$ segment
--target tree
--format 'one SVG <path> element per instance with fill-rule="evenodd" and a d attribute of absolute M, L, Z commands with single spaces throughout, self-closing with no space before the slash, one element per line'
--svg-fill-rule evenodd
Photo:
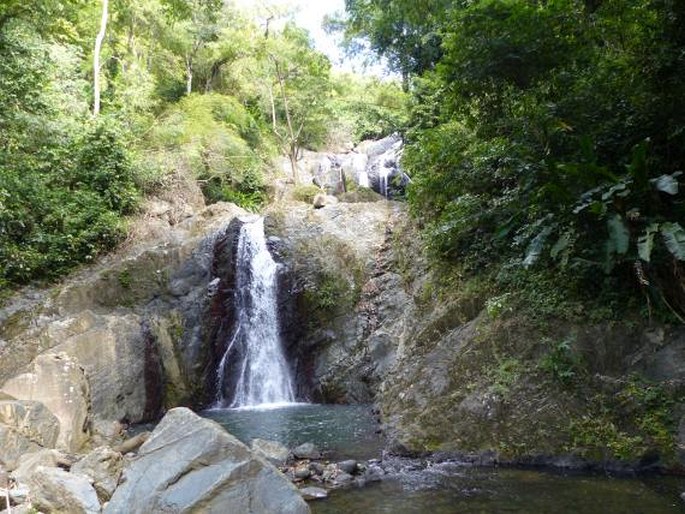
<path fill-rule="evenodd" d="M 93 90 L 94 94 L 93 107 L 93 115 L 96 116 L 100 113 L 100 97 L 101 93 L 100 88 L 100 56 L 102 45 L 106 31 L 108 16 L 108 0 L 102 0 L 102 9 L 100 29 L 96 37 L 93 55 Z"/>
<path fill-rule="evenodd" d="M 359 41 L 368 41 L 371 50 L 382 56 L 387 58 L 392 69 L 401 74 L 404 88 L 408 90 L 410 76 L 420 74 L 432 68 L 439 61 L 441 54 L 441 27 L 449 7 L 453 2 L 447 0 L 345 0 L 347 17 L 339 22 L 339 27 L 343 29 L 347 46 L 353 52 L 359 50 Z"/>
<path fill-rule="evenodd" d="M 329 98 L 331 89 L 330 74 L 330 64 L 327 58 L 313 49 L 307 33 L 289 23 L 282 32 L 264 41 L 264 52 L 267 57 L 265 73 L 268 78 L 267 91 L 272 130 L 290 163 L 294 181 L 299 182 L 298 163 L 303 148 L 314 148 L 324 143 L 326 134 L 326 120 L 329 113 Z"/>

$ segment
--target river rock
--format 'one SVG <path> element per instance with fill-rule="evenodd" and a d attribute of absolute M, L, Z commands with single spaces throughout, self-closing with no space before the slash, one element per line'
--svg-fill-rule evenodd
<path fill-rule="evenodd" d="M 2 390 L 18 399 L 41 402 L 54 414 L 59 422 L 59 434 L 55 443 L 57 448 L 69 451 L 79 451 L 88 439 L 89 393 L 89 386 L 83 370 L 77 361 L 64 353 L 48 353 L 38 356 L 33 362 L 30 371 L 17 376 L 9 380 L 2 386 Z"/>
<path fill-rule="evenodd" d="M 293 475 L 296 480 L 304 480 L 310 477 L 311 475 L 311 471 L 308 466 L 297 466 L 293 471 Z"/>
<path fill-rule="evenodd" d="M 358 469 L 358 464 L 356 460 L 346 460 L 337 463 L 337 466 L 341 471 L 352 475 L 356 473 Z"/>
<path fill-rule="evenodd" d="M 201 418 L 187 408 L 174 408 L 167 413 L 140 449 L 138 457 L 125 468 L 121 484 L 117 489 L 105 509 L 105 513 L 196 512 L 235 512 L 301 514 L 308 513 L 309 509 L 295 488 L 270 464 L 256 455 L 246 446 L 213 421 Z"/>
<path fill-rule="evenodd" d="M 313 443 L 303 443 L 292 450 L 292 455 L 297 459 L 312 459 L 316 460 L 321 458 L 321 454 L 320 452 Z"/>
<path fill-rule="evenodd" d="M 88 479 L 82 476 L 69 473 L 59 468 L 52 468 L 38 467 L 26 484 L 30 487 L 32 504 L 38 510 L 49 512 L 57 512 L 67 514 L 99 514 L 101 510 L 95 489 L 91 485 Z"/>
<path fill-rule="evenodd" d="M 107 447 L 99 447 L 92 451 L 82 459 L 74 464 L 71 468 L 72 473 L 83 475 L 91 480 L 100 500 L 104 502 L 110 499 L 118 484 L 124 465 L 124 460 L 121 454 Z"/>
<path fill-rule="evenodd" d="M 309 467 L 313 474 L 316 475 L 322 475 L 325 469 L 325 466 L 319 462 L 310 462 Z"/>
<path fill-rule="evenodd" d="M 289 452 L 287 448 L 281 444 L 275 441 L 271 441 L 257 438 L 251 441 L 251 446 L 252 450 L 276 466 L 280 466 L 284 464 L 289 456 Z"/>
<path fill-rule="evenodd" d="M 63 468 L 69 468 L 73 462 L 73 458 L 58 450 L 52 449 L 39 449 L 41 450 L 23 456 L 20 461 L 17 467 L 12 473 L 13 477 L 19 482 L 26 483 L 39 467 L 52 468 L 62 467 Z"/>
<path fill-rule="evenodd" d="M 307 487 L 300 489 L 300 493 L 305 500 L 311 500 L 324 499 L 328 497 L 328 493 L 325 489 L 316 487 Z"/>

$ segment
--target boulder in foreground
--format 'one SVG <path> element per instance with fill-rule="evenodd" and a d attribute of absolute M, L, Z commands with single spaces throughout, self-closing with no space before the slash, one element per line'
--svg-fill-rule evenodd
<path fill-rule="evenodd" d="M 167 413 L 140 450 L 137 458 L 124 470 L 123 483 L 115 492 L 104 513 L 126 512 L 130 514 L 157 512 L 189 513 L 194 512 L 213 513 L 238 512 L 248 514 L 274 513 L 291 514 L 307 514 L 309 509 L 297 490 L 277 469 L 260 457 L 214 422 L 200 417 L 187 408 L 174 408 Z"/>

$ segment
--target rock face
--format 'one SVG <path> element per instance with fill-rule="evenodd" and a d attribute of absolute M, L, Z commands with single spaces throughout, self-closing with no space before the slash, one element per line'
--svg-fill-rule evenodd
<path fill-rule="evenodd" d="M 1 400 L 0 405 L 0 459 L 12 471 L 18 464 L 18 460 L 23 454 L 38 450 L 44 447 L 52 447 L 56 444 L 60 428 L 58 420 L 41 402 L 12 400 Z"/>
<path fill-rule="evenodd" d="M 260 439 L 256 438 L 251 441 L 251 447 L 253 451 L 276 466 L 280 466 L 285 463 L 289 455 L 289 449 L 278 442 Z"/>
<path fill-rule="evenodd" d="M 278 237 L 272 252 L 284 265 L 282 309 L 281 317 L 285 341 L 289 342 L 292 359 L 298 366 L 296 374 L 300 382 L 301 396 L 309 396 L 312 400 L 328 402 L 372 402 L 383 376 L 393 366 L 409 300 L 402 287 L 399 270 L 391 264 L 393 228 L 398 219 L 404 217 L 404 205 L 383 201 L 366 203 L 341 203 L 316 210 L 304 204 L 281 204 L 272 209 L 267 218 L 267 232 Z"/>
<path fill-rule="evenodd" d="M 59 420 L 59 434 L 56 441 L 56 447 L 69 451 L 79 451 L 87 440 L 89 428 L 88 423 L 90 402 L 89 384 L 79 363 L 64 353 L 45 353 L 35 359 L 29 372 L 17 376 L 3 384 L 3 391 L 19 399 L 42 402 Z"/>
<path fill-rule="evenodd" d="M 202 403 L 210 351 L 201 328 L 211 291 L 210 276 L 214 243 L 236 217 L 244 214 L 243 210 L 231 204 L 216 204 L 193 213 L 186 209 L 179 213 L 163 202 L 153 205 L 150 217 L 140 230 L 147 237 L 95 266 L 71 277 L 50 292 L 29 292 L 0 309 L 0 390 L 22 400 L 40 401 L 58 418 L 60 427 L 56 447 L 77 452 L 91 436 L 97 444 L 112 441 L 127 424 L 158 419 L 164 409 L 181 404 Z M 26 451 L 37 447 L 24 445 Z"/>
<path fill-rule="evenodd" d="M 353 148 L 345 148 L 340 152 L 317 152 L 305 151 L 299 163 L 300 180 L 302 184 L 315 184 L 330 194 L 339 194 L 344 192 L 346 188 L 345 184 L 354 184 L 359 187 L 372 189 L 378 193 L 389 198 L 395 198 L 403 193 L 410 179 L 402 170 L 400 165 L 403 143 L 399 135 L 395 134 L 377 141 L 365 141 Z M 284 157 L 276 165 L 287 175 L 291 175 L 290 162 Z"/>
<path fill-rule="evenodd" d="M 123 484 L 116 490 L 104 513 L 194 512 L 289 513 L 308 513 L 309 509 L 296 490 L 274 467 L 255 455 L 244 445 L 212 421 L 201 418 L 185 408 L 176 408 L 168 412 L 140 450 L 138 457 L 124 470 Z"/>

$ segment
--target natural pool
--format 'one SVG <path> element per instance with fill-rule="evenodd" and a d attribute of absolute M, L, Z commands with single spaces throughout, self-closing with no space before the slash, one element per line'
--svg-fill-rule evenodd
<path fill-rule="evenodd" d="M 329 454 L 332 459 L 351 458 L 362 460 L 379 456 L 384 442 L 377 433 L 378 425 L 372 414 L 369 406 L 346 405 L 289 404 L 284 406 L 276 406 L 264 408 L 247 408 L 208 410 L 200 413 L 205 417 L 215 420 L 240 440 L 249 445 L 251 439 L 258 438 L 277 441 L 290 448 L 306 442 L 314 443 L 318 448 Z"/>
<path fill-rule="evenodd" d="M 338 514 L 356 512 L 367 514 L 453 513 L 474 514 L 486 513 L 623 514 L 658 514 L 685 512 L 685 504 L 679 497 L 680 492 L 685 491 L 685 477 L 612 478 L 604 475 L 566 474 L 516 469 L 472 467 L 452 462 L 428 465 L 424 462 L 408 459 L 390 458 L 385 460 L 383 466 L 388 473 L 382 481 L 362 488 L 333 490 L 328 499 L 310 503 L 314 514 Z M 377 433 L 378 426 L 369 406 L 353 406 L 295 404 L 264 409 L 205 410 L 201 415 L 215 420 L 237 437 L 247 443 L 255 437 L 276 440 L 289 447 L 310 441 L 329 454 L 331 459 L 352 458 L 362 460 L 380 457 L 383 441 Z"/>

